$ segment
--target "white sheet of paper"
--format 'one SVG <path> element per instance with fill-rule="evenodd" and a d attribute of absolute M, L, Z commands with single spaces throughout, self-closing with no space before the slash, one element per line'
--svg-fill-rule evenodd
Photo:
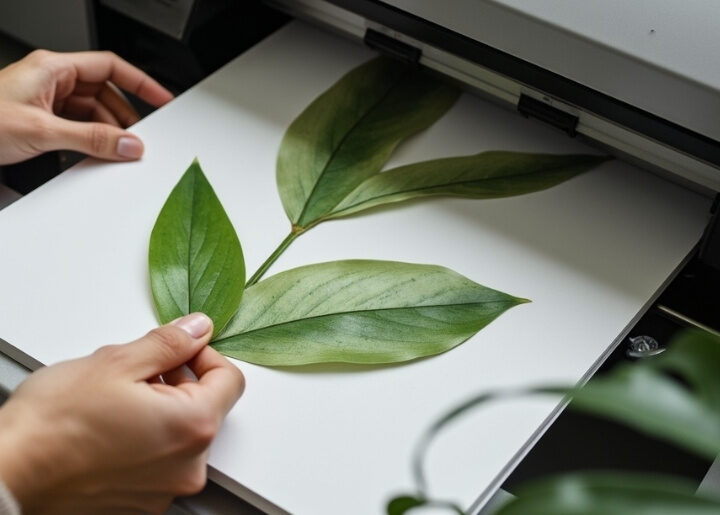
<path fill-rule="evenodd" d="M 461 199 L 431 200 L 321 225 L 298 239 L 269 272 L 333 259 L 372 258 L 445 265 L 482 284 L 534 301 L 512 309 L 464 344 L 443 355 L 398 366 L 354 367 L 332 365 L 276 370 L 237 362 L 247 377 L 247 392 L 230 414 L 211 450 L 211 475 L 242 495 L 266 500 L 290 512 L 302 514 L 381 513 L 390 494 L 412 491 L 410 460 L 413 445 L 429 423 L 459 401 L 483 390 L 548 383 L 575 383 L 617 337 L 701 237 L 708 200 L 616 160 L 550 190 L 514 198 L 480 201 Z M 290 229 L 275 187 L 275 158 L 284 130 L 302 109 L 348 70 L 374 55 L 370 50 L 294 21 L 132 129 L 146 142 L 146 156 L 138 163 L 114 164 L 87 160 L 0 213 L 0 337 L 45 365 L 89 353 L 101 345 L 132 340 L 156 325 L 149 289 L 147 255 L 149 235 L 162 203 L 196 155 L 237 229 L 252 273 Z M 518 400 L 489 407 L 452 426 L 431 449 L 427 466 L 432 492 L 469 506 L 550 413 L 558 400 Z M 496 149 L 536 152 L 587 152 L 592 150 L 544 126 L 466 94 L 439 123 L 400 148 L 390 165 Z"/>

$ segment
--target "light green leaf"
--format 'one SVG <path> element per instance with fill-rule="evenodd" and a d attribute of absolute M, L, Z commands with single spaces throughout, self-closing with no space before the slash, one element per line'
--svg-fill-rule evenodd
<path fill-rule="evenodd" d="M 720 338 L 700 331 L 693 331 L 685 333 L 671 344 L 664 354 L 638 362 L 618 366 L 605 376 L 595 378 L 574 394 L 572 408 L 614 419 L 712 459 L 720 452 L 720 409 L 718 403 L 720 392 L 720 375 L 717 368 L 720 361 Z M 688 384 L 692 386 L 691 390 L 663 371 L 675 373 Z"/>
<path fill-rule="evenodd" d="M 580 473 L 535 481 L 517 491 L 517 497 L 501 507 L 494 515 L 678 515 L 708 515 L 720 513 L 720 502 L 716 499 L 709 498 L 694 494 L 696 486 L 687 481 L 671 477 L 653 476 L 616 472 L 612 473 Z"/>
<path fill-rule="evenodd" d="M 401 141 L 431 125 L 450 108 L 459 95 L 458 90 L 416 69 L 386 58 L 376 58 L 352 70 L 316 99 L 295 119 L 287 130 L 280 147 L 277 164 L 277 183 L 282 202 L 288 217 L 294 226 L 306 227 L 328 213 L 351 191 L 366 178 L 379 172 L 395 148 Z"/>
<path fill-rule="evenodd" d="M 240 243 L 233 227 L 217 197 L 202 171 L 199 163 L 195 160 L 172 191 L 160 213 L 151 234 L 149 256 L 151 286 L 156 309 L 161 323 L 166 323 L 189 313 L 198 311 L 206 313 L 214 322 L 216 334 L 222 329 L 236 310 L 243 294 L 245 278 L 245 265 Z"/>
<path fill-rule="evenodd" d="M 242 303 L 237 313 L 213 345 L 220 352 L 242 360 L 265 365 L 297 365 L 320 362 L 380 363 L 400 362 L 443 352 L 463 342 L 508 309 L 526 301 L 479 285 L 444 267 L 384 261 L 348 260 L 309 265 L 277 274 L 247 289 Z"/>
<path fill-rule="evenodd" d="M 382 205 L 416 198 L 434 196 L 451 196 L 484 199 L 506 197 L 529 193 L 547 189 L 567 180 L 609 159 L 607 156 L 534 154 L 498 151 L 490 151 L 474 155 L 439 159 L 416 163 L 396 168 L 370 177 L 360 184 L 341 201 L 326 218 L 334 218 L 347 215 Z"/>

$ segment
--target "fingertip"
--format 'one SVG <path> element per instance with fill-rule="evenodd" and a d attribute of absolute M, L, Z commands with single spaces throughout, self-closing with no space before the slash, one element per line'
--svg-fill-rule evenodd
<path fill-rule="evenodd" d="M 213 322 L 208 316 L 200 312 L 195 312 L 172 321 L 170 324 L 182 329 L 195 339 L 199 339 L 213 332 Z"/>
<path fill-rule="evenodd" d="M 144 152 L 144 144 L 140 139 L 133 135 L 128 135 L 119 137 L 116 146 L 116 152 L 119 158 L 124 159 L 133 160 L 140 159 Z"/>
<path fill-rule="evenodd" d="M 166 104 L 175 98 L 175 97 L 172 92 L 161 86 L 162 90 L 158 99 L 158 103 L 157 107 L 160 107 Z"/>

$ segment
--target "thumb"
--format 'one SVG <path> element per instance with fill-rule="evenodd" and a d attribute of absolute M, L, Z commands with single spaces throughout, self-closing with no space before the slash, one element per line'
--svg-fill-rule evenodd
<path fill-rule="evenodd" d="M 192 313 L 151 331 L 140 339 L 125 345 L 118 346 L 116 351 L 122 354 L 121 364 L 135 379 L 146 379 L 163 373 L 178 367 L 192 359 L 209 341 L 212 334 L 213 323 L 209 317 L 202 313 Z"/>
<path fill-rule="evenodd" d="M 98 122 L 83 122 L 73 121 L 58 117 L 52 117 L 50 136 L 46 141 L 38 142 L 38 146 L 46 150 L 73 150 L 105 160 L 124 161 L 140 159 L 144 151 L 144 145 L 138 137 L 118 127 Z"/>

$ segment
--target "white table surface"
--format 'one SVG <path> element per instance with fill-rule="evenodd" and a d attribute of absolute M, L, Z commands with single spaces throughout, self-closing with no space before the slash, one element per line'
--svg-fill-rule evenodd
<path fill-rule="evenodd" d="M 445 265 L 485 285 L 534 301 L 512 309 L 466 343 L 443 355 L 403 365 L 379 367 L 315 366 L 292 369 L 271 369 L 237 362 L 247 377 L 247 392 L 230 414 L 211 450 L 211 476 L 244 496 L 267 500 L 293 514 L 380 513 L 390 494 L 411 489 L 410 455 L 417 438 L 434 418 L 461 399 L 483 390 L 551 382 L 575 383 L 614 340 L 701 237 L 708 200 L 616 160 L 549 191 L 514 198 L 485 201 L 453 199 L 434 200 L 321 225 L 299 239 L 278 261 L 270 273 L 309 263 L 344 258 L 378 258 Z M 374 55 L 369 50 L 294 21 L 132 129 L 146 141 L 147 155 L 138 163 L 115 164 L 86 161 L 0 212 L 0 337 L 44 365 L 88 353 L 103 344 L 133 340 L 156 324 L 150 296 L 147 266 L 148 238 L 159 209 L 187 166 L 197 155 L 239 233 L 250 272 L 254 270 L 289 230 L 275 187 L 275 155 L 286 126 L 307 104 L 345 72 Z M 558 400 L 516 400 L 472 415 L 447 431 L 431 449 L 428 464 L 431 489 L 439 495 L 470 505 L 552 410 Z M 442 120 L 401 148 L 391 164 L 497 149 L 551 152 L 592 151 L 557 132 L 465 94 Z"/>

